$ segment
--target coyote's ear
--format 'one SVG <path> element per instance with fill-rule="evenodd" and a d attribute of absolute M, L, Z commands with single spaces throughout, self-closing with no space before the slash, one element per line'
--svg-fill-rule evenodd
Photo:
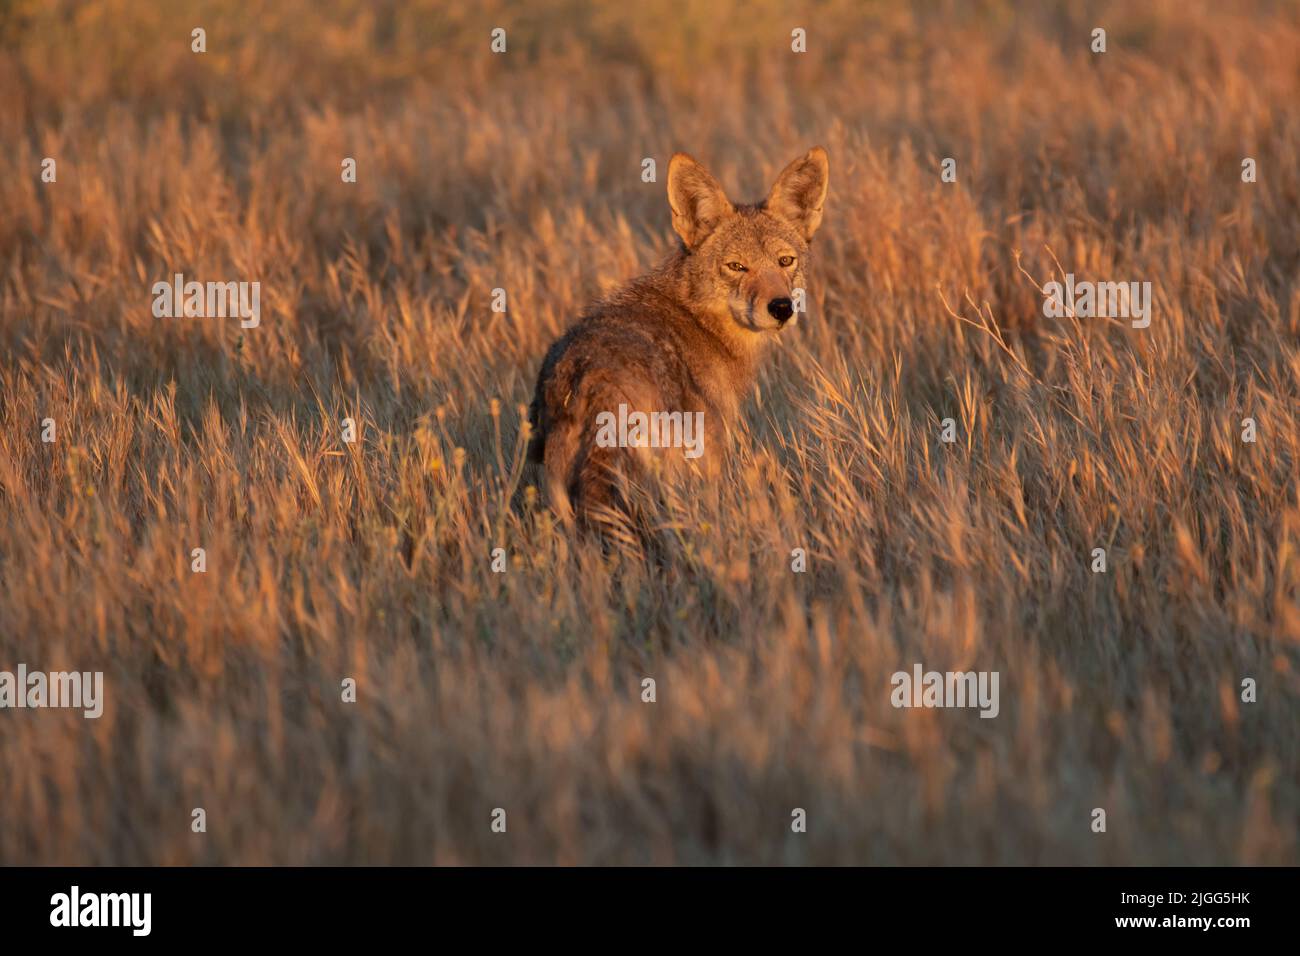
<path fill-rule="evenodd" d="M 827 153 L 822 147 L 816 146 L 787 166 L 778 177 L 764 204 L 765 209 L 795 226 L 806 240 L 810 240 L 821 222 L 823 205 L 827 194 L 829 169 Z"/>
<path fill-rule="evenodd" d="M 668 197 L 672 212 L 672 225 L 688 249 L 695 249 L 713 230 L 722 219 L 734 211 L 722 188 L 708 170 L 687 154 L 678 152 L 673 155 L 668 166 L 667 185 Z"/>

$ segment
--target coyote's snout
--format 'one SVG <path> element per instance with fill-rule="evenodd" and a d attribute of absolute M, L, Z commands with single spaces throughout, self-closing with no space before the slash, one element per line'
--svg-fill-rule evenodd
<path fill-rule="evenodd" d="M 567 523 L 575 516 L 590 521 L 619 506 L 619 477 L 636 480 L 694 469 L 717 475 L 744 397 L 752 387 L 763 347 L 795 318 L 812 237 L 820 223 L 829 181 L 826 151 L 817 146 L 784 168 L 765 200 L 755 204 L 732 204 L 710 172 L 688 155 L 676 153 L 668 166 L 667 187 L 673 227 L 682 244 L 664 263 L 585 312 L 578 323 L 551 346 L 544 360 L 529 413 L 533 433 L 529 457 L 543 464 L 550 504 Z M 702 425 L 690 455 L 676 440 L 693 421 Z"/>

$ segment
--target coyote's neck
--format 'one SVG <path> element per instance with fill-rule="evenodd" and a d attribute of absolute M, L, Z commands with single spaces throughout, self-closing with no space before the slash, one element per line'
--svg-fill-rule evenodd
<path fill-rule="evenodd" d="M 689 368 L 693 385 L 727 428 L 739 416 L 741 404 L 753 389 L 764 337 L 741 329 L 729 315 L 717 315 L 691 293 L 691 285 L 683 263 L 676 256 L 659 268 L 633 282 L 623 293 L 640 304 L 657 299 L 662 305 L 657 311 L 679 345 L 677 351 Z"/>
<path fill-rule="evenodd" d="M 752 386 L 757 374 L 758 364 L 769 337 L 740 328 L 724 306 L 721 310 L 709 306 L 694 295 L 686 265 L 687 255 L 680 251 L 671 256 L 661 267 L 645 277 L 658 293 L 671 300 L 678 309 L 690 316 L 704 335 L 705 342 L 727 366 L 735 379 L 735 386 L 738 391 L 746 391 Z"/>

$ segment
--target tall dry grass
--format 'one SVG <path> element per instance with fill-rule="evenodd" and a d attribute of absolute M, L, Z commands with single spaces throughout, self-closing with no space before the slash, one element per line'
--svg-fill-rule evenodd
<path fill-rule="evenodd" d="M 299 0 L 263 4 L 9 1 L 0 13 L 0 668 L 104 670 L 107 708 L 98 722 L 62 711 L 0 711 L 0 861 L 10 863 L 1296 863 L 1300 801 L 1300 283 L 1300 14 L 1292 3 L 1112 3 L 423 3 Z M 811 312 L 771 358 L 748 414 L 753 447 L 732 464 L 717 503 L 688 502 L 675 512 L 671 561 L 650 563 L 561 534 L 518 470 L 520 416 L 544 349 L 590 299 L 648 266 L 671 247 L 661 171 L 676 148 L 707 161 L 734 195 L 756 199 L 785 161 L 815 142 L 829 148 L 833 179 L 811 287 Z M 1099 280 L 1151 280 L 1157 297 L 1152 325 L 1045 319 L 1035 286 L 1068 271 Z M 935 670 L 999 670 L 1002 714 L 893 709 L 888 676 L 919 661 Z M 263 321 L 152 318 L 150 285 L 176 271 L 196 280 L 260 280 Z M 488 53 L 493 26 L 508 28 L 508 54 Z M 1092 27 L 1108 28 L 1108 53 L 1088 52 Z M 958 159 L 958 183 L 938 181 L 942 157 Z M 359 443 L 340 442 L 342 417 L 360 422 Z M 808 54 L 789 53 L 793 27 L 808 30 Z M 357 158 L 359 182 L 340 182 L 341 157 Z M 1258 160 L 1258 183 L 1240 182 L 1241 157 Z M 640 181 L 645 156 L 658 159 L 661 183 Z M 192 27 L 207 29 L 208 53 L 190 53 Z M 1093 548 L 1108 549 L 1108 573 L 1089 571 Z M 39 181 L 44 156 L 57 158 L 57 184 Z M 359 681 L 358 703 L 340 701 L 342 678 Z M 808 573 L 790 573 L 795 547 L 809 550 Z M 807 809 L 808 833 L 791 833 L 792 808 Z M 1239 701 L 1244 677 L 1258 681 L 1258 703 Z M 495 807 L 508 811 L 506 836 L 488 828 Z M 508 290 L 508 314 L 489 311 L 496 287 Z M 510 554 L 508 573 L 490 571 L 494 547 Z M 1258 442 L 1240 441 L 1242 418 L 1258 421 Z M 190 832 L 193 807 L 207 810 L 207 833 Z M 946 417 L 959 423 L 956 444 L 938 441 Z M 43 418 L 56 419 L 57 443 L 39 441 Z M 645 676 L 657 680 L 657 703 L 640 701 Z"/>

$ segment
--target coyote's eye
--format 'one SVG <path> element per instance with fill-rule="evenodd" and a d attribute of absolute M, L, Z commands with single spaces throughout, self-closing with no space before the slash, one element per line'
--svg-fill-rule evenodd
<path fill-rule="evenodd" d="M 738 273 L 747 271 L 747 268 L 741 263 L 735 261 L 727 263 L 727 268 Z"/>
<path fill-rule="evenodd" d="M 795 258 L 790 255 L 785 255 L 778 258 L 779 265 L 784 268 L 787 268 L 795 262 Z"/>

